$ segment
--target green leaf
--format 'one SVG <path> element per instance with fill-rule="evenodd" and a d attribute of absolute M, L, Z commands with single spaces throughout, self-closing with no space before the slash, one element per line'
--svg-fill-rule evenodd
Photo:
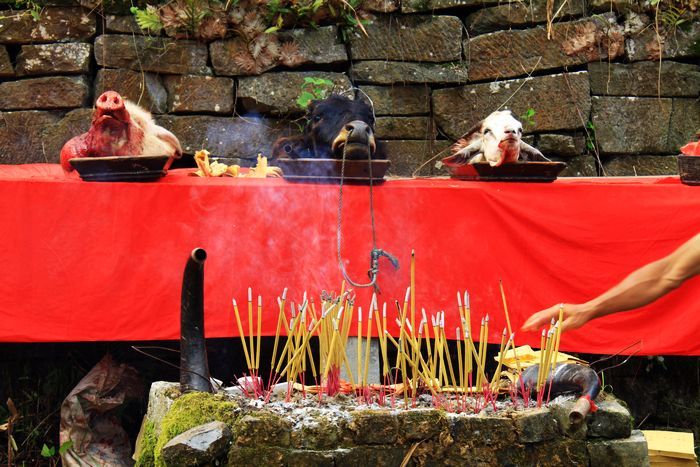
<path fill-rule="evenodd" d="M 73 444 L 73 442 L 69 440 L 70 441 L 67 441 L 60 445 L 59 452 L 60 455 L 64 455 L 68 450 L 72 448 Z"/>
<path fill-rule="evenodd" d="M 55 447 L 52 446 L 50 449 L 46 444 L 43 444 L 41 452 L 41 456 L 45 458 L 50 458 L 54 456 L 55 454 Z"/>
<path fill-rule="evenodd" d="M 315 98 L 314 94 L 313 94 L 309 92 L 305 91 L 300 94 L 296 101 L 297 103 L 301 108 L 306 109 L 311 101 Z"/>
<path fill-rule="evenodd" d="M 273 26 L 268 28 L 264 31 L 267 34 L 276 32 L 277 31 L 281 28 L 277 26 Z"/>

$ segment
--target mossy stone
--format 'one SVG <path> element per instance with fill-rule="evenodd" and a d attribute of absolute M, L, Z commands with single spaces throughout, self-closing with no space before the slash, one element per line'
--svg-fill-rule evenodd
<path fill-rule="evenodd" d="M 291 440 L 291 423 L 278 415 L 268 412 L 258 412 L 254 413 L 250 413 L 240 418 L 233 427 L 234 438 L 237 445 L 246 447 L 265 446 L 274 446 L 289 447 Z"/>
<path fill-rule="evenodd" d="M 398 419 L 395 414 L 387 411 L 361 410 L 353 413 L 350 428 L 354 434 L 354 439 L 357 444 L 393 444 L 397 441 L 399 424 Z"/>

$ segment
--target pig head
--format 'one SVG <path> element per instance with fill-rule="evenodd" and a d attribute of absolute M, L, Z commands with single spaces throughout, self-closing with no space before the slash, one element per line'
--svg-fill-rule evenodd
<path fill-rule="evenodd" d="M 547 160 L 540 151 L 521 140 L 522 132 L 522 124 L 508 111 L 496 111 L 492 113 L 476 125 L 462 138 L 452 146 L 452 154 L 442 160 L 447 166 L 459 166 L 467 163 L 482 162 L 486 161 L 492 166 L 499 166 L 505 163 L 516 162 L 521 156 L 525 160 Z"/>
<path fill-rule="evenodd" d="M 63 169 L 67 172 L 74 170 L 68 160 L 79 157 L 142 156 L 167 155 L 174 158 L 182 157 L 182 151 L 179 141 L 171 132 L 155 124 L 149 112 L 122 98 L 116 91 L 106 91 L 97 99 L 90 129 L 85 133 L 69 140 L 62 148 L 60 158 Z"/>

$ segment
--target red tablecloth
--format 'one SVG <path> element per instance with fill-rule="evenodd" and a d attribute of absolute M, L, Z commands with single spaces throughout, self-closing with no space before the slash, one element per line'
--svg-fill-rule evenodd
<path fill-rule="evenodd" d="M 175 339 L 179 336 L 179 299 L 183 267 L 192 247 L 201 246 L 210 254 L 205 266 L 206 333 L 210 337 L 231 336 L 235 330 L 230 298 L 245 303 L 248 285 L 263 296 L 265 312 L 264 333 L 274 334 L 277 316 L 276 297 L 288 286 L 291 298 L 299 302 L 304 291 L 317 295 L 322 289 L 338 291 L 342 279 L 336 260 L 337 185 L 291 183 L 272 179 L 199 179 L 177 171 L 154 183 L 89 183 L 65 178 L 56 165 L 0 166 L 0 198 L 4 207 L 0 220 L 0 342 L 14 342 Z M 457 319 L 456 292 L 470 290 L 474 325 L 487 313 L 491 316 L 490 341 L 498 343 L 505 320 L 497 281 L 504 280 L 513 324 L 517 329 L 529 314 L 559 301 L 582 302 L 613 285 L 634 269 L 668 253 L 700 230 L 700 189 L 681 185 L 676 177 L 647 178 L 563 179 L 550 184 L 482 183 L 440 179 L 392 180 L 374 189 L 378 246 L 398 256 L 402 267 L 396 272 L 382 259 L 380 279 L 382 301 L 402 300 L 409 281 L 410 250 L 415 248 L 417 260 L 417 305 L 432 313 L 445 309 L 449 334 L 453 335 Z M 641 338 L 643 354 L 700 354 L 700 277 L 655 303 L 637 311 L 609 316 L 563 336 L 562 350 L 611 354 Z M 351 277 L 365 280 L 371 245 L 368 186 L 346 186 L 344 200 L 344 257 Z M 519 333 L 517 343 L 539 344 L 539 335 Z M 371 292 L 358 289 L 358 304 L 366 310 Z"/>

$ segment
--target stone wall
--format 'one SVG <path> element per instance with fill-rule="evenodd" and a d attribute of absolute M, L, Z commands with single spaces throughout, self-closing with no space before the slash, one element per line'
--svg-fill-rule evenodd
<path fill-rule="evenodd" d="M 700 129 L 700 67 L 693 62 L 699 57 L 700 21 L 671 31 L 659 44 L 648 15 L 634 2 L 601 0 L 554 2 L 557 16 L 547 37 L 545 0 L 506 3 L 493 0 L 405 0 L 401 3 L 366 1 L 367 8 L 378 10 L 372 23 L 365 26 L 368 37 L 356 29 L 343 44 L 336 26 L 282 32 L 299 44 L 302 65 L 294 69 L 279 66 L 259 76 L 247 76 L 231 58 L 232 39 L 204 43 L 143 35 L 130 16 L 119 16 L 77 6 L 46 7 L 37 23 L 29 15 L 0 21 L 0 163 L 56 162 L 63 142 L 88 128 L 92 102 L 104 89 L 114 89 L 152 111 L 159 122 L 179 136 L 187 154 L 204 147 L 219 156 L 252 159 L 258 152 L 267 153 L 276 136 L 299 130 L 295 120 L 303 113 L 295 102 L 305 76 L 329 78 L 340 89 L 358 86 L 375 102 L 378 136 L 385 141 L 394 174 L 409 175 L 423 162 L 447 146 L 480 119 L 503 104 L 518 116 L 535 113 L 524 121 L 528 140 L 554 159 L 568 161 L 567 175 L 597 175 L 603 168 L 608 175 L 677 174 L 674 153 Z M 440 173 L 429 164 L 422 174 Z M 601 165 L 591 150 L 595 144 Z"/>
<path fill-rule="evenodd" d="M 646 440 L 641 432 L 633 430 L 629 411 L 611 396 L 599 403 L 599 410 L 588 416 L 586 421 L 576 426 L 570 425 L 568 413 L 574 402 L 560 398 L 547 407 L 522 410 L 500 410 L 495 414 L 484 409 L 479 415 L 456 414 L 430 408 L 409 409 L 367 408 L 345 402 L 345 408 L 334 406 L 332 399 L 320 404 L 312 394 L 307 401 L 263 405 L 258 400 L 201 393 L 191 393 L 180 397 L 177 383 L 156 382 L 151 386 L 148 412 L 144 420 L 134 456 L 138 466 L 173 465 L 368 466 L 372 465 L 397 466 L 407 459 L 407 465 L 447 465 L 462 466 L 507 465 L 634 467 L 649 465 Z"/>

